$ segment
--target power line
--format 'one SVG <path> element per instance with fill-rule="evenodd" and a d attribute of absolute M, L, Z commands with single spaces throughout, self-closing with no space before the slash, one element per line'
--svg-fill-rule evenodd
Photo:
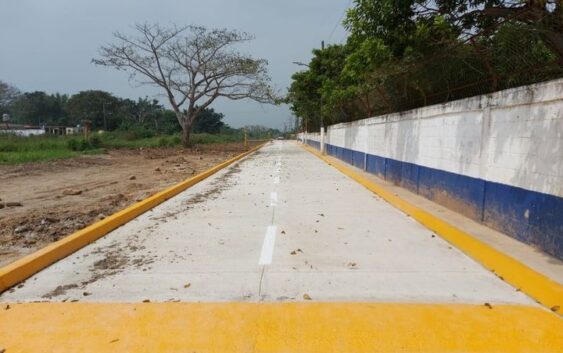
<path fill-rule="evenodd" d="M 339 24 L 341 24 L 347 11 L 350 7 L 352 3 L 352 0 L 349 0 L 347 5 L 344 9 L 339 19 L 334 26 L 327 40 L 328 43 L 331 39 L 333 35 Z"/>
<path fill-rule="evenodd" d="M 341 44 L 348 38 L 348 34 L 346 31 L 341 38 L 338 43 Z"/>

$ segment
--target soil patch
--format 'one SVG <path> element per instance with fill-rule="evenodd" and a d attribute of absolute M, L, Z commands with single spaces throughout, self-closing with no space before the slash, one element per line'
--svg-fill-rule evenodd
<path fill-rule="evenodd" d="M 0 208 L 0 266 L 7 264 L 46 245 L 110 215 L 165 188 L 188 178 L 242 152 L 244 148 L 240 142 L 231 144 L 206 145 L 190 150 L 175 148 L 149 149 L 126 149 L 112 150 L 103 155 L 87 156 L 70 159 L 34 163 L 12 166 L 0 166 L 0 204 L 18 203 L 22 206 Z M 111 271 L 112 263 L 121 261 L 109 258 L 104 262 L 97 265 L 98 269 Z"/>

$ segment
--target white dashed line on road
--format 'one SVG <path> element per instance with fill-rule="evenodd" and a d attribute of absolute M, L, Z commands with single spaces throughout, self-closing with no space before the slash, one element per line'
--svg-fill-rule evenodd
<path fill-rule="evenodd" d="M 260 257 L 259 261 L 259 265 L 268 265 L 272 263 L 276 234 L 277 226 L 272 225 L 267 228 L 263 243 Z"/>
<path fill-rule="evenodd" d="M 270 193 L 270 206 L 276 206 L 278 202 L 278 196 L 277 192 L 274 191 Z"/>

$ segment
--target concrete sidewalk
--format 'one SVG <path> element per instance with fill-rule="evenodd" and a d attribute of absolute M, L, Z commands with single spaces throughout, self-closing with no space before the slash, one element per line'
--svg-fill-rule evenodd
<path fill-rule="evenodd" d="M 42 271 L 0 297 L 2 302 L 57 301 L 117 302 L 209 301 L 365 301 L 435 303 L 507 303 L 535 305 L 534 301 L 507 284 L 437 236 L 356 183 L 291 142 L 278 141 L 166 202 L 63 260 Z"/>

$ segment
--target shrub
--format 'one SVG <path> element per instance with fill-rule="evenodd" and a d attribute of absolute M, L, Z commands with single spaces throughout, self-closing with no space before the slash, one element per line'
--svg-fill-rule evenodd
<path fill-rule="evenodd" d="M 81 139 L 79 144 L 80 148 L 79 151 L 84 151 L 92 148 L 92 147 L 89 141 L 85 139 Z"/>
<path fill-rule="evenodd" d="M 73 138 L 73 139 L 68 140 L 67 145 L 68 148 L 73 151 L 78 151 L 79 149 L 79 142 L 78 140 Z"/>
<path fill-rule="evenodd" d="M 100 137 L 100 136 L 95 135 L 91 137 L 89 142 L 90 142 L 91 147 L 96 149 L 101 147 L 102 145 L 102 141 Z"/>
<path fill-rule="evenodd" d="M 165 137 L 163 136 L 158 139 L 157 145 L 160 147 L 166 147 L 170 145 L 170 141 Z"/>
<path fill-rule="evenodd" d="M 68 148 L 73 151 L 85 151 L 98 148 L 101 146 L 101 140 L 98 138 L 94 140 L 94 138 L 91 139 L 91 141 L 84 139 L 73 139 L 75 138 L 68 140 L 67 145 Z"/>
<path fill-rule="evenodd" d="M 178 145 L 180 144 L 181 140 L 181 138 L 179 136 L 175 135 L 172 138 L 171 136 L 171 141 L 173 146 Z"/>

